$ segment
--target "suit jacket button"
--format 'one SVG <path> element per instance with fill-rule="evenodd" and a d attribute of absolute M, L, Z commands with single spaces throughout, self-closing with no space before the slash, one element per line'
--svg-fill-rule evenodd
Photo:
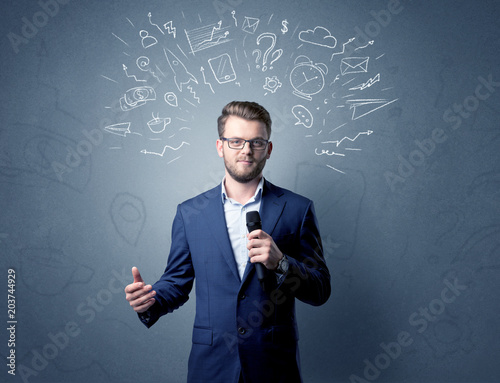
<path fill-rule="evenodd" d="M 246 333 L 246 329 L 242 327 L 239 327 L 238 329 L 238 333 L 242 335 L 244 335 Z"/>
<path fill-rule="evenodd" d="M 240 294 L 239 299 L 240 300 L 244 300 L 246 298 L 245 294 Z"/>

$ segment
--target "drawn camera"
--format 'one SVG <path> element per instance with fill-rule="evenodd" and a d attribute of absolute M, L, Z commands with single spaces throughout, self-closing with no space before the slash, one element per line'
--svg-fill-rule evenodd
<path fill-rule="evenodd" d="M 127 111 L 143 105 L 148 101 L 156 100 L 156 94 L 153 88 L 148 86 L 138 87 L 132 88 L 125 92 L 124 96 L 120 100 L 120 105 L 122 110 Z"/>

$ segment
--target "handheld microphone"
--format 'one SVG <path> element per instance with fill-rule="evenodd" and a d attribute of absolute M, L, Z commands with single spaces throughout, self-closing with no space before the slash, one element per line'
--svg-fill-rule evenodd
<path fill-rule="evenodd" d="M 251 211 L 246 213 L 247 228 L 249 233 L 255 230 L 262 230 L 262 225 L 260 215 L 258 211 Z M 262 287 L 264 288 L 265 270 L 264 271 L 265 266 L 261 263 L 256 263 L 255 266 L 258 279 Z"/>

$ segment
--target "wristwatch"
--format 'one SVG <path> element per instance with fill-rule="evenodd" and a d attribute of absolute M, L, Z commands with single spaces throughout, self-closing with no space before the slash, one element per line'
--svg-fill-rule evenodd
<path fill-rule="evenodd" d="M 284 254 L 282 258 L 279 262 L 277 267 L 276 272 L 280 274 L 286 274 L 289 268 L 289 262 L 286 256 Z"/>

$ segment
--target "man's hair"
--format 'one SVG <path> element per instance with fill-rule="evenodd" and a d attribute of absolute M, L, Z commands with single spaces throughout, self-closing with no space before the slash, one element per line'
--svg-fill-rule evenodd
<path fill-rule="evenodd" d="M 271 135 L 271 128 L 272 122 L 268 111 L 263 107 L 255 102 L 241 101 L 232 101 L 222 108 L 222 112 L 217 121 L 219 138 L 222 138 L 225 130 L 225 124 L 229 116 L 236 116 L 248 120 L 261 122 L 265 124 L 267 134 L 269 139 Z"/>

